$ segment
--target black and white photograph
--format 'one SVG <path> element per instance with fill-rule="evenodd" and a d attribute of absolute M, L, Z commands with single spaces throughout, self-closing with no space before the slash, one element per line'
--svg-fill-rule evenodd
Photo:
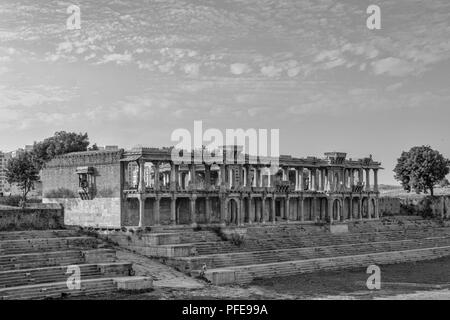
<path fill-rule="evenodd" d="M 72 304 L 75 299 L 94 304 L 106 300 L 134 302 L 148 310 L 166 303 L 167 318 L 180 319 L 260 317 L 282 317 L 274 304 L 281 301 L 296 306 L 311 300 L 372 300 L 450 300 L 450 0 L 0 0 L 0 300 L 51 300 Z"/>

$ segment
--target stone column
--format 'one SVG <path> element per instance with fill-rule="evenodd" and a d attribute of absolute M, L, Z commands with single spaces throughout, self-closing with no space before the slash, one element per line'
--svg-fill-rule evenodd
<path fill-rule="evenodd" d="M 326 181 L 325 183 L 326 177 L 325 179 L 326 173 L 325 169 L 322 168 L 320 172 L 321 172 L 321 184 L 320 191 L 325 191 L 326 187 Z"/>
<path fill-rule="evenodd" d="M 330 192 L 334 191 L 333 188 L 333 180 L 332 182 L 333 171 L 331 169 L 327 169 L 327 191 Z"/>
<path fill-rule="evenodd" d="M 368 192 L 370 191 L 370 169 L 366 169 L 365 172 L 366 170 L 366 184 L 365 191 Z"/>
<path fill-rule="evenodd" d="M 177 181 L 177 172 L 178 167 L 175 163 L 171 163 L 170 183 L 170 189 L 171 191 L 175 191 L 176 189 Z"/>
<path fill-rule="evenodd" d="M 206 223 L 210 223 L 211 219 L 211 199 L 208 197 L 206 197 L 205 200 L 205 211 Z"/>
<path fill-rule="evenodd" d="M 376 192 L 380 191 L 378 189 L 378 169 L 374 169 L 374 190 L 372 191 Z"/>
<path fill-rule="evenodd" d="M 196 166 L 193 162 L 193 164 L 190 164 L 190 173 L 191 185 L 194 189 L 196 186 Z"/>
<path fill-rule="evenodd" d="M 311 191 L 316 191 L 316 169 L 312 169 L 311 173 L 310 177 L 311 175 L 311 184 L 310 182 L 311 187 Z"/>
<path fill-rule="evenodd" d="M 364 169 L 360 168 L 358 174 L 359 172 L 359 177 L 358 181 L 362 186 L 363 180 L 363 170 Z"/>
<path fill-rule="evenodd" d="M 350 171 L 350 188 L 353 189 L 354 183 L 354 169 L 349 169 Z"/>
<path fill-rule="evenodd" d="M 159 173 L 159 162 L 154 162 L 154 179 L 155 181 L 154 186 L 155 190 L 159 190 L 160 186 Z"/>
<path fill-rule="evenodd" d="M 145 178 L 144 174 L 145 170 L 145 161 L 144 159 L 140 159 L 138 163 L 139 165 L 139 173 L 138 188 L 138 192 L 143 193 L 146 191 L 145 182 Z"/>
<path fill-rule="evenodd" d="M 255 200 L 255 221 L 258 223 L 262 222 L 261 221 L 261 206 L 262 199 L 260 199 L 261 201 L 259 201 L 255 199 L 254 202 Z"/>
<path fill-rule="evenodd" d="M 266 201 L 266 197 L 262 197 L 261 208 L 261 222 L 264 223 L 265 221 L 265 209 Z"/>
<path fill-rule="evenodd" d="M 139 218 L 138 227 L 141 228 L 143 227 L 144 223 L 145 202 L 145 197 L 143 193 L 140 194 L 138 199 L 139 203 Z"/>
<path fill-rule="evenodd" d="M 196 222 L 196 216 L 195 218 L 196 210 L 196 196 L 191 196 L 190 201 L 190 216 L 191 224 L 195 224 Z"/>
<path fill-rule="evenodd" d="M 160 223 L 160 197 L 156 196 L 154 200 L 154 223 L 155 225 L 159 225 Z"/>
<path fill-rule="evenodd" d="M 205 188 L 208 190 L 210 188 L 211 184 L 211 165 L 208 164 L 204 164 L 205 172 Z"/>
<path fill-rule="evenodd" d="M 171 224 L 177 225 L 176 224 L 178 223 L 176 213 L 176 198 L 174 195 L 171 199 L 171 207 L 170 205 L 171 213 Z"/>
<path fill-rule="evenodd" d="M 300 191 L 303 191 L 304 189 L 304 182 L 303 167 L 300 167 L 299 172 L 299 187 Z"/>
<path fill-rule="evenodd" d="M 329 216 L 330 224 L 333 223 L 333 203 L 334 199 L 327 199 L 328 205 L 328 212 Z"/>
<path fill-rule="evenodd" d="M 304 221 L 304 198 L 302 197 L 300 198 L 299 199 L 299 208 L 300 214 L 299 219 L 300 221 Z"/>
<path fill-rule="evenodd" d="M 349 213 L 350 211 L 349 220 L 352 221 L 353 219 L 353 200 L 350 196 L 349 207 Z"/>
<path fill-rule="evenodd" d="M 360 196 L 359 201 L 359 219 L 362 220 L 363 220 L 363 210 L 362 203 L 362 199 Z"/>
<path fill-rule="evenodd" d="M 221 187 L 225 187 L 226 185 L 226 169 L 224 164 L 220 164 L 219 169 L 220 167 L 220 185 Z"/>
<path fill-rule="evenodd" d="M 270 219 L 270 221 L 273 223 L 277 222 L 276 221 L 276 199 L 274 195 L 272 198 L 271 206 Z"/>
<path fill-rule="evenodd" d="M 289 221 L 290 219 L 290 200 L 289 196 L 286 196 L 285 203 L 285 217 L 286 221 Z"/>
<path fill-rule="evenodd" d="M 251 187 L 252 185 L 252 173 L 253 167 L 250 165 L 248 165 L 246 169 L 247 170 L 246 187 Z"/>
<path fill-rule="evenodd" d="M 248 198 L 248 210 L 249 214 L 248 223 L 251 224 L 254 222 L 255 218 L 254 204 L 254 200 L 250 195 Z"/>

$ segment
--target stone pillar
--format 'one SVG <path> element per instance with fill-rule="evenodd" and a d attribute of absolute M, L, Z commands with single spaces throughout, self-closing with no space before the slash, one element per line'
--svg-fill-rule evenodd
<path fill-rule="evenodd" d="M 378 169 L 374 169 L 374 190 L 372 191 L 376 192 L 380 191 L 378 189 Z"/>
<path fill-rule="evenodd" d="M 220 200 L 220 221 L 221 223 L 225 223 L 226 221 L 227 212 L 226 199 L 221 197 Z"/>
<path fill-rule="evenodd" d="M 225 187 L 226 185 L 226 169 L 224 164 L 220 164 L 219 166 L 220 170 L 220 185 L 221 187 Z"/>
<path fill-rule="evenodd" d="M 170 183 L 170 189 L 171 191 L 175 191 L 176 189 L 177 183 L 177 179 L 178 173 L 177 175 L 178 169 L 178 165 L 174 164 L 176 163 L 171 163 Z"/>
<path fill-rule="evenodd" d="M 248 210 L 249 214 L 248 223 L 251 224 L 255 221 L 255 213 L 254 204 L 254 200 L 250 195 L 248 198 Z"/>
<path fill-rule="evenodd" d="M 316 169 L 312 169 L 310 176 L 311 176 L 311 184 L 310 182 L 311 187 L 311 191 L 316 191 Z"/>
<path fill-rule="evenodd" d="M 142 228 L 144 224 L 144 220 L 145 204 L 145 197 L 143 193 L 139 194 L 139 199 L 138 197 L 139 205 L 139 218 L 138 227 Z"/>
<path fill-rule="evenodd" d="M 195 188 L 196 186 L 196 166 L 193 162 L 191 165 L 190 163 L 190 178 L 191 186 Z"/>
<path fill-rule="evenodd" d="M 333 222 L 333 205 L 334 199 L 327 199 L 328 205 L 328 212 L 330 224 L 334 223 Z"/>
<path fill-rule="evenodd" d="M 178 223 L 176 213 L 176 198 L 174 195 L 171 199 L 171 207 L 170 205 L 171 213 L 171 224 L 177 225 L 176 224 Z"/>
<path fill-rule="evenodd" d="M 264 223 L 265 221 L 265 211 L 266 197 L 262 197 L 261 208 L 261 222 Z"/>
<path fill-rule="evenodd" d="M 208 190 L 210 188 L 211 184 L 211 165 L 207 164 L 204 165 L 205 169 L 205 188 Z"/>
<path fill-rule="evenodd" d="M 260 199 L 261 201 L 259 201 L 255 199 L 254 202 L 255 200 L 255 221 L 258 223 L 262 222 L 261 221 L 261 202 L 262 200 Z"/>
<path fill-rule="evenodd" d="M 359 211 L 358 209 L 359 213 L 359 219 L 362 220 L 363 220 L 363 210 L 362 203 L 362 199 L 360 196 L 359 201 Z"/>
<path fill-rule="evenodd" d="M 277 222 L 276 221 L 276 199 L 274 195 L 272 198 L 271 206 L 270 219 L 270 221 L 273 223 Z"/>
<path fill-rule="evenodd" d="M 334 191 L 332 186 L 333 182 L 332 183 L 333 178 L 332 180 L 333 173 L 331 169 L 327 169 L 327 191 L 330 192 Z"/>
<path fill-rule="evenodd" d="M 290 219 L 290 200 L 289 196 L 286 196 L 285 203 L 285 217 L 286 221 L 289 221 Z"/>
<path fill-rule="evenodd" d="M 358 181 L 362 186 L 363 180 L 363 170 L 364 169 L 360 168 L 358 174 L 359 172 L 359 177 Z"/>
<path fill-rule="evenodd" d="M 302 191 L 304 190 L 304 182 L 303 167 L 300 167 L 299 170 L 299 190 Z"/>
<path fill-rule="evenodd" d="M 196 216 L 195 218 L 196 210 L 196 196 L 191 196 L 190 201 L 190 216 L 191 224 L 195 224 L 196 222 Z"/>
<path fill-rule="evenodd" d="M 156 196 L 154 200 L 154 223 L 155 225 L 159 225 L 160 223 L 160 197 Z"/>
<path fill-rule="evenodd" d="M 368 192 L 370 191 L 370 169 L 366 169 L 365 172 L 366 170 L 366 178 L 365 191 Z"/>
<path fill-rule="evenodd" d="M 302 197 L 300 198 L 299 199 L 299 219 L 300 221 L 304 221 L 304 198 Z"/>
<path fill-rule="evenodd" d="M 144 159 L 140 159 L 138 163 L 139 165 L 139 173 L 138 188 L 138 192 L 143 193 L 146 191 L 145 180 L 144 171 L 145 173 L 145 161 Z"/>
<path fill-rule="evenodd" d="M 208 197 L 206 197 L 205 200 L 205 211 L 206 223 L 210 223 L 211 219 L 211 199 Z"/>
<path fill-rule="evenodd" d="M 350 171 L 350 188 L 353 189 L 354 183 L 354 169 L 349 169 Z"/>
<path fill-rule="evenodd" d="M 155 181 L 154 186 L 155 190 L 159 190 L 160 186 L 159 173 L 159 162 L 154 162 L 154 179 Z"/>
<path fill-rule="evenodd" d="M 320 183 L 320 191 L 325 191 L 326 185 L 325 178 L 326 174 L 325 169 L 321 168 L 323 169 L 320 169 L 321 182 Z"/>
<path fill-rule="evenodd" d="M 350 211 L 349 220 L 352 221 L 353 219 L 353 200 L 350 196 L 349 207 L 349 213 Z"/>
<path fill-rule="evenodd" d="M 247 170 L 246 187 L 251 187 L 253 183 L 252 182 L 252 175 L 253 167 L 250 165 L 248 165 L 246 169 Z"/>

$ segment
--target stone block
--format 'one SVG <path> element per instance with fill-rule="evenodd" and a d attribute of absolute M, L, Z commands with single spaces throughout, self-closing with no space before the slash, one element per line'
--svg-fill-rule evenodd
<path fill-rule="evenodd" d="M 214 270 L 206 271 L 204 277 L 213 284 L 216 285 L 222 285 L 235 283 L 236 279 L 236 275 L 235 270 L 229 269 L 216 269 Z"/>
<path fill-rule="evenodd" d="M 135 276 L 133 277 L 128 277 L 116 278 L 115 277 L 114 282 L 117 286 L 117 290 L 135 291 L 148 290 L 153 288 L 153 279 L 150 277 L 143 277 Z"/>
<path fill-rule="evenodd" d="M 348 228 L 348 224 L 333 224 L 329 226 L 329 229 L 332 234 L 347 233 L 349 232 Z"/>

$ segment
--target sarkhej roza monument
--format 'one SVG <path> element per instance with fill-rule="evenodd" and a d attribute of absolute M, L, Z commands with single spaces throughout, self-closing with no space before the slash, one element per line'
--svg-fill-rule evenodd
<path fill-rule="evenodd" d="M 223 161 L 219 163 L 196 163 L 188 161 L 175 164 L 171 157 L 172 148 L 136 148 L 129 151 L 88 151 L 59 156 L 48 163 L 42 173 L 44 202 L 59 202 L 65 207 L 65 224 L 106 228 L 179 224 L 207 224 L 224 223 L 234 225 L 296 221 L 305 223 L 346 221 L 379 218 L 379 198 L 377 174 L 381 164 L 370 157 L 356 160 L 348 159 L 345 152 L 327 152 L 324 158 L 309 157 L 299 158 L 283 155 L 279 157 L 279 170 L 272 172 L 266 162 L 258 158 L 250 160 L 249 156 L 242 153 L 242 146 L 223 147 Z M 231 151 L 236 158 L 232 161 L 224 156 Z M 238 156 L 243 156 L 244 162 L 237 163 Z"/>

